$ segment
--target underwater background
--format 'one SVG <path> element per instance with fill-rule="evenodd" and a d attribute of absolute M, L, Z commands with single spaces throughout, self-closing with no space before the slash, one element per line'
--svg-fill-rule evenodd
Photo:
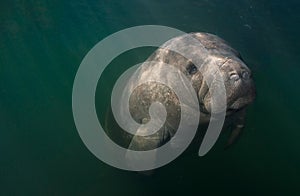
<path fill-rule="evenodd" d="M 0 2 L 0 195 L 180 195 L 184 194 L 193 195 L 283 195 L 299 194 L 300 172 L 300 109 L 299 105 L 300 95 L 299 81 L 300 77 L 300 2 L 296 0 L 235 0 L 231 1 L 219 0 L 97 0 L 59 1 L 5 0 Z M 98 160 L 85 146 L 81 140 L 75 126 L 72 111 L 72 90 L 74 78 L 82 59 L 93 46 L 109 35 L 125 28 L 146 24 L 171 26 L 186 32 L 195 32 L 200 31 L 214 33 L 227 41 L 240 52 L 253 73 L 257 91 L 256 101 L 248 109 L 247 122 L 244 132 L 239 141 L 229 149 L 223 150 L 228 134 L 223 133 L 209 153 L 203 157 L 198 157 L 197 151 L 201 142 L 198 142 L 170 164 L 156 170 L 153 175 L 147 176 L 114 168 Z M 96 103 L 99 121 L 110 130 L 116 127 L 113 119 L 109 119 L 110 94 L 112 86 L 120 74 L 129 67 L 146 59 L 156 48 L 146 47 L 128 51 L 115 59 L 105 71 L 98 84 L 96 95 Z"/>

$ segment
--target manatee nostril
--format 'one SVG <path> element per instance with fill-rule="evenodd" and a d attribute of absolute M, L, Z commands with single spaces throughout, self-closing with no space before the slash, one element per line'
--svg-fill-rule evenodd
<path fill-rule="evenodd" d="M 245 71 L 242 73 L 242 78 L 245 79 L 249 79 L 250 77 L 250 76 L 249 72 Z"/>
<path fill-rule="evenodd" d="M 239 75 L 236 73 L 231 73 L 230 76 L 230 80 L 232 80 L 236 81 L 240 79 Z"/>

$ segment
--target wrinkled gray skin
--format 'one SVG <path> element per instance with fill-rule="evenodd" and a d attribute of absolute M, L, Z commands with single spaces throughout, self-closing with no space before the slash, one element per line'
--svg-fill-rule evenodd
<path fill-rule="evenodd" d="M 219 65 L 225 84 L 227 103 L 226 119 L 225 123 L 231 125 L 232 129 L 231 136 L 229 137 L 227 145 L 231 145 L 236 140 L 244 126 L 245 120 L 245 107 L 254 101 L 255 95 L 255 90 L 250 69 L 246 66 L 238 52 L 227 44 L 224 40 L 214 35 L 206 33 L 191 33 L 190 35 L 200 41 L 204 48 L 194 48 L 190 50 L 196 59 L 211 59 Z M 152 135 L 144 137 L 138 136 L 134 136 L 129 146 L 130 149 L 139 150 L 150 150 L 162 145 L 170 139 L 176 132 L 180 119 L 180 103 L 175 93 L 168 87 L 164 85 L 152 82 L 137 87 L 130 96 L 129 106 L 132 117 L 139 123 L 146 123 L 150 120 L 149 109 L 151 103 L 158 101 L 165 105 L 167 113 L 167 118 L 163 127 L 156 133 Z M 190 79 L 195 90 L 197 92 L 200 110 L 200 124 L 204 124 L 209 122 L 211 111 L 210 101 L 211 97 L 208 86 L 203 78 L 203 74 L 212 74 L 210 68 L 211 61 L 207 61 L 208 63 L 202 65 L 201 73 L 189 58 L 187 59 L 179 54 L 169 50 L 160 48 L 153 53 L 147 61 L 154 61 L 163 62 L 174 66 L 180 70 Z M 187 51 L 190 45 L 186 45 L 180 36 L 169 41 L 163 45 L 167 46 L 171 44 L 186 47 Z M 160 70 L 150 71 L 151 67 L 142 69 L 142 73 L 153 74 L 159 74 Z"/>

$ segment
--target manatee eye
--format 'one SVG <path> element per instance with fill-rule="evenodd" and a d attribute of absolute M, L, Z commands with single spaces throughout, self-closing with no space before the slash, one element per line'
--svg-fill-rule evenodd
<path fill-rule="evenodd" d="M 193 63 L 189 63 L 188 67 L 187 68 L 188 73 L 191 74 L 195 74 L 197 72 L 197 68 Z"/>
<path fill-rule="evenodd" d="M 242 77 L 245 79 L 249 79 L 250 78 L 250 74 L 246 71 L 245 70 L 242 74 Z"/>
<path fill-rule="evenodd" d="M 235 81 L 239 80 L 240 77 L 239 76 L 237 73 L 231 73 L 230 75 L 230 79 Z"/>

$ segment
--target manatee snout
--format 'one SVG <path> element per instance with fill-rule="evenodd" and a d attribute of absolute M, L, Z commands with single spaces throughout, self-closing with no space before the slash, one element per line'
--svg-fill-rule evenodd
<path fill-rule="evenodd" d="M 245 64 L 241 59 L 234 56 L 230 57 L 224 57 L 222 61 L 221 65 L 219 65 L 222 77 L 226 91 L 226 109 L 228 115 L 244 108 L 253 102 L 255 98 L 256 93 L 251 71 Z M 200 96 L 203 96 L 203 101 L 204 111 L 211 114 L 211 94 L 207 88 L 207 92 L 201 92 L 205 87 L 201 87 L 199 94 L 206 94 Z M 206 83 L 202 85 L 204 85 L 208 88 Z"/>

